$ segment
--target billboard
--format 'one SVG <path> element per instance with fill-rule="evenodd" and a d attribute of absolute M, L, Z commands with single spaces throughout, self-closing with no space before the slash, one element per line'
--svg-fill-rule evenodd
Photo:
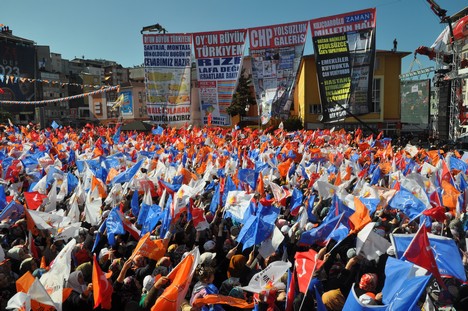
<path fill-rule="evenodd" d="M 130 91 L 121 91 L 120 93 L 123 97 L 123 102 L 121 106 L 121 113 L 123 117 L 133 117 L 133 100 L 132 91 L 128 90 Z"/>
<path fill-rule="evenodd" d="M 29 101 L 35 99 L 34 80 L 35 82 L 35 50 L 33 46 L 18 45 L 11 42 L 0 42 L 0 88 L 4 91 L 0 96 L 0 100 L 21 101 Z"/>
<path fill-rule="evenodd" d="M 249 29 L 250 53 L 252 60 L 252 78 L 255 90 L 257 103 L 261 108 L 261 116 L 262 124 L 267 124 L 272 116 L 288 118 L 294 84 L 304 49 L 309 22 L 295 22 L 295 23 L 283 24 Z"/>
<path fill-rule="evenodd" d="M 204 125 L 211 124 L 218 126 L 231 126 L 231 119 L 226 110 L 231 104 L 233 95 L 235 91 L 242 66 L 247 29 L 234 30 L 197 33 L 193 34 L 194 48 L 198 77 L 202 119 Z"/>
<path fill-rule="evenodd" d="M 143 35 L 144 49 L 145 83 L 146 87 L 147 113 L 152 120 L 160 124 L 172 125 L 183 124 L 191 120 L 191 104 L 190 91 L 191 69 L 191 46 L 192 36 L 189 34 L 147 34 Z"/>
<path fill-rule="evenodd" d="M 372 97 L 373 70 L 375 54 L 375 35 L 376 13 L 375 8 L 310 20 L 317 70 L 324 122 L 338 121 L 348 116 L 348 111 L 358 116 L 371 112 Z"/>
<path fill-rule="evenodd" d="M 430 102 L 430 79 L 424 80 L 412 80 L 406 81 L 402 80 L 400 83 L 401 97 L 401 123 L 427 125 L 429 124 Z"/>

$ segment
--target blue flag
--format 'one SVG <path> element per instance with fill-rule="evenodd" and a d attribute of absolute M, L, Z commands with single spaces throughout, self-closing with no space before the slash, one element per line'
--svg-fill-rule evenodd
<path fill-rule="evenodd" d="M 255 190 L 256 188 L 257 181 L 258 177 L 258 173 L 256 173 L 256 171 L 252 169 L 240 169 L 238 173 L 239 182 L 240 181 L 249 185 L 251 189 Z"/>
<path fill-rule="evenodd" d="M 138 190 L 135 190 L 132 196 L 131 202 L 130 203 L 132 214 L 136 217 L 138 217 L 139 213 L 140 205 L 139 206 L 138 194 Z"/>
<path fill-rule="evenodd" d="M 387 310 L 387 306 L 383 305 L 366 305 L 360 302 L 356 294 L 354 288 L 354 284 L 350 292 L 344 305 L 342 310 L 363 311 L 385 311 Z M 401 309 L 399 310 L 404 310 L 411 311 L 410 309 Z"/>
<path fill-rule="evenodd" d="M 121 129 L 121 125 L 119 125 L 113 136 L 113 140 L 114 144 L 118 144 L 120 139 Z"/>
<path fill-rule="evenodd" d="M 386 262 L 385 271 L 385 282 L 384 286 L 382 290 L 382 301 L 385 305 L 391 302 L 398 291 L 402 288 L 404 283 L 409 279 L 415 276 L 414 274 L 416 269 L 412 263 L 389 257 Z"/>
<path fill-rule="evenodd" d="M 164 130 L 161 126 L 157 125 L 159 126 L 157 128 L 152 130 L 152 134 L 155 135 L 162 135 Z"/>
<path fill-rule="evenodd" d="M 6 197 L 4 189 L 4 186 L 2 185 L 0 185 L 0 212 L 4 209 L 7 203 L 6 202 Z"/>
<path fill-rule="evenodd" d="M 67 183 L 68 193 L 69 193 L 73 192 L 76 187 L 78 186 L 78 182 L 79 182 L 77 177 L 72 173 L 67 173 L 67 179 L 68 185 Z"/>
<path fill-rule="evenodd" d="M 215 214 L 219 204 L 220 204 L 220 185 L 219 183 L 215 185 L 215 188 L 210 205 L 210 211 L 213 215 Z"/>
<path fill-rule="evenodd" d="M 60 127 L 60 125 L 54 120 L 53 119 L 51 126 L 53 129 L 56 129 Z"/>
<path fill-rule="evenodd" d="M 370 185 L 376 185 L 380 179 L 381 175 L 381 171 L 379 166 L 377 165 L 375 169 L 373 170 L 372 175 L 370 182 Z"/>
<path fill-rule="evenodd" d="M 405 188 L 401 187 L 399 191 L 397 191 L 390 201 L 389 206 L 395 209 L 399 209 L 400 210 L 411 219 L 412 219 L 420 215 L 426 208 L 425 204 L 420 200 L 411 192 Z"/>
<path fill-rule="evenodd" d="M 339 226 L 338 222 L 341 222 L 344 217 L 340 217 L 343 215 L 339 215 L 323 221 L 319 226 L 303 233 L 302 234 L 299 243 L 302 244 L 311 245 L 317 242 L 326 241 L 334 230 Z"/>
<path fill-rule="evenodd" d="M 414 308 L 416 307 L 419 299 L 425 290 L 427 284 L 432 276 L 421 276 L 415 277 L 408 279 L 404 282 L 402 287 L 396 292 L 394 297 L 389 304 L 387 309 L 388 311 L 407 310 L 415 310 Z"/>
<path fill-rule="evenodd" d="M 297 216 L 299 209 L 302 205 L 303 197 L 304 197 L 303 192 L 299 189 L 294 187 L 290 202 L 290 209 L 291 213 L 293 216 Z"/>
<path fill-rule="evenodd" d="M 21 218 L 23 213 L 24 213 L 24 209 L 23 205 L 20 204 L 13 200 L 1 211 L 0 216 L 0 221 L 2 221 L 6 219 L 10 221 L 11 222 L 15 222 Z"/>
<path fill-rule="evenodd" d="M 332 202 L 329 210 L 328 213 L 325 218 L 324 221 L 326 221 L 339 215 L 342 213 L 346 214 L 344 215 L 347 220 L 355 211 L 350 208 L 344 204 L 342 200 L 335 194 L 332 198 Z"/>
<path fill-rule="evenodd" d="M 266 222 L 264 218 L 257 216 L 248 218 L 246 222 L 243 226 L 236 240 L 243 245 L 243 250 L 252 246 L 259 244 L 265 240 L 270 236 L 274 229 L 274 223 Z"/>
<path fill-rule="evenodd" d="M 224 190 L 222 196 L 222 205 L 224 206 L 226 203 L 226 201 L 229 191 L 234 191 L 236 190 L 236 186 L 233 181 L 231 177 L 229 175 L 226 177 L 226 181 L 224 186 Z"/>
<path fill-rule="evenodd" d="M 113 246 L 115 245 L 115 235 L 120 234 L 125 234 L 125 229 L 124 229 L 122 221 L 118 213 L 118 208 L 114 207 L 110 212 L 106 220 L 107 237 L 108 237 L 109 244 Z"/>
<path fill-rule="evenodd" d="M 167 201 L 166 202 L 166 206 L 162 214 L 162 224 L 160 228 L 160 238 L 164 238 L 166 234 L 169 229 L 172 219 L 171 213 L 170 211 L 170 207 L 172 203 L 172 196 L 169 196 Z"/>
<path fill-rule="evenodd" d="M 308 201 L 307 212 L 309 221 L 316 222 L 317 222 L 317 218 L 313 213 L 313 211 L 315 199 L 316 196 L 314 195 L 309 195 Z"/>
<path fill-rule="evenodd" d="M 150 232 L 155 228 L 157 224 L 161 219 L 163 215 L 161 209 L 158 205 L 154 204 L 150 206 L 148 213 L 141 230 L 141 236 L 142 236 L 148 232 Z"/>
<path fill-rule="evenodd" d="M 141 204 L 137 220 L 137 224 L 142 225 L 143 225 L 148 214 L 149 213 L 150 205 L 149 205 L 145 203 L 141 203 Z"/>
<path fill-rule="evenodd" d="M 451 156 L 449 160 L 449 169 L 452 170 L 458 170 L 464 172 L 462 173 L 466 173 L 468 168 L 468 164 L 465 162 L 459 159 L 454 156 Z"/>
<path fill-rule="evenodd" d="M 459 279 L 460 280 L 465 282 L 467 280 L 460 252 L 457 245 L 454 240 L 449 238 L 430 234 L 427 235 L 433 252 L 436 263 L 441 275 L 449 275 Z M 414 236 L 414 234 L 392 234 L 392 239 L 396 254 L 398 258 L 401 258 Z"/>
<path fill-rule="evenodd" d="M 135 164 L 129 169 L 119 174 L 113 178 L 111 183 L 112 183 L 113 186 L 116 183 L 124 183 L 130 181 L 140 168 L 143 162 L 143 160 L 141 160 Z"/>
<path fill-rule="evenodd" d="M 368 209 L 371 216 L 374 214 L 380 202 L 380 199 L 374 198 L 369 198 L 359 197 L 359 199 L 366 207 Z"/>
<path fill-rule="evenodd" d="M 105 219 L 99 228 L 98 231 L 97 235 L 95 236 L 95 240 L 93 245 L 92 252 L 94 253 L 99 242 L 101 238 L 101 236 L 103 236 L 107 226 L 107 219 Z"/>

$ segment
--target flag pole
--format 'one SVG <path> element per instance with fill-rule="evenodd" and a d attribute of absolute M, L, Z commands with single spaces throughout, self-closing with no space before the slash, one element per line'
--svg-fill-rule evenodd
<path fill-rule="evenodd" d="M 309 290 L 310 284 L 312 280 L 316 269 L 318 258 L 318 254 L 315 255 L 314 266 L 311 275 L 309 279 L 307 289 L 305 294 L 304 292 L 304 296 L 301 302 L 301 304 L 299 310 L 302 310 L 303 305 L 305 301 L 305 299 Z"/>

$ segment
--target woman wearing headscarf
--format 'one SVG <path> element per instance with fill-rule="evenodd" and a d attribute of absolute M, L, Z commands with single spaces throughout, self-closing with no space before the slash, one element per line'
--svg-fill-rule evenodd
<path fill-rule="evenodd" d="M 83 275 L 81 271 L 75 271 L 70 274 L 66 287 L 72 289 L 72 291 L 68 298 L 64 302 L 62 308 L 63 310 L 72 311 L 89 311 L 93 310 L 92 283 L 86 285 Z"/>

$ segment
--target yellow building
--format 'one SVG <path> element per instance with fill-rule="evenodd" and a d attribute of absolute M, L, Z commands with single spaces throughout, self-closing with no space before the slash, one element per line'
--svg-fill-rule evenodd
<path fill-rule="evenodd" d="M 378 50 L 376 53 L 376 59 L 374 69 L 373 112 L 363 115 L 358 116 L 359 119 L 371 128 L 379 131 L 383 130 L 386 135 L 392 135 L 398 133 L 397 130 L 401 127 L 400 120 L 400 81 L 399 76 L 401 72 L 401 59 L 411 53 Z M 320 118 L 322 110 L 320 98 L 316 64 L 314 55 L 307 55 L 302 58 L 301 66 L 298 74 L 296 88 L 294 94 L 294 105 L 291 112 L 291 116 L 297 116 L 303 123 L 305 129 L 313 129 L 331 127 L 336 127 L 348 129 L 352 129 L 363 126 L 356 118 L 349 117 L 342 121 L 329 124 L 320 122 Z"/>

